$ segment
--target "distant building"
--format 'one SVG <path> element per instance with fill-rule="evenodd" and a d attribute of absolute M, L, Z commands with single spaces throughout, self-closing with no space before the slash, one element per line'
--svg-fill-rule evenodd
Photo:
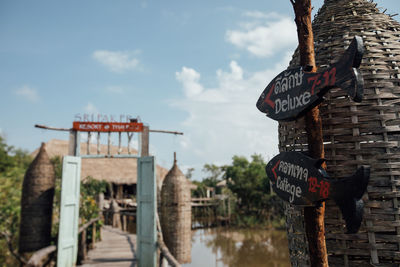
<path fill-rule="evenodd" d="M 133 158 L 102 158 L 96 159 L 82 158 L 81 180 L 85 180 L 89 176 L 97 180 L 103 180 L 112 184 L 113 192 L 115 198 L 120 199 L 133 195 L 136 195 L 137 173 L 137 159 Z M 57 156 L 63 156 L 68 155 L 69 147 L 69 141 L 53 139 L 46 143 L 46 149 L 50 158 Z M 167 174 L 168 170 L 158 165 L 157 166 L 156 171 L 157 185 L 159 190 L 161 190 L 162 182 Z M 87 154 L 87 143 L 81 143 L 80 150 L 81 155 Z M 89 149 L 90 154 L 97 154 L 97 144 L 90 144 Z M 117 154 L 118 146 L 111 146 L 111 154 Z M 100 145 L 100 151 L 107 151 L 107 145 Z M 127 147 L 122 147 L 121 154 L 128 154 Z M 32 156 L 36 156 L 39 150 L 39 148 L 32 153 Z M 131 148 L 130 150 L 132 154 L 137 154 L 137 151 Z"/>

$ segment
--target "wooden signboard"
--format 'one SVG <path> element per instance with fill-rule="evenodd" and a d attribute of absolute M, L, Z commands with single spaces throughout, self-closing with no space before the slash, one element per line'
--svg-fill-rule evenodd
<path fill-rule="evenodd" d="M 294 205 L 307 206 L 315 205 L 319 202 L 328 199 L 333 199 L 337 203 L 341 210 L 346 221 L 346 225 L 349 232 L 357 232 L 361 223 L 363 203 L 361 199 L 368 185 L 370 169 L 367 167 L 360 167 L 353 176 L 343 179 L 331 179 L 321 166 L 324 160 L 311 158 L 300 152 L 282 152 L 276 156 L 267 164 L 266 169 L 267 174 L 272 184 L 273 189 L 280 198 Z"/>
<path fill-rule="evenodd" d="M 355 36 L 349 47 L 340 60 L 329 68 L 321 72 L 315 73 L 309 73 L 304 71 L 302 67 L 291 68 L 282 72 L 271 81 L 259 98 L 256 105 L 261 112 L 266 113 L 268 117 L 278 121 L 288 121 L 293 120 L 303 115 L 317 105 L 323 100 L 323 96 L 330 88 L 339 87 L 345 91 L 354 101 L 359 102 L 362 100 L 363 92 L 363 81 L 362 76 L 358 68 L 361 62 L 363 54 L 363 43 L 361 37 Z"/>
<path fill-rule="evenodd" d="M 79 131 L 90 132 L 142 132 L 143 130 L 143 123 L 133 122 L 126 123 L 118 122 L 88 122 L 74 121 L 73 124 L 73 130 Z"/>

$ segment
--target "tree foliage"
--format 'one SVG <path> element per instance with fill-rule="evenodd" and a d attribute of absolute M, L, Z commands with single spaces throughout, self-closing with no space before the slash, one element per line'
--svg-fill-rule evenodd
<path fill-rule="evenodd" d="M 259 155 L 252 155 L 252 160 L 250 163 L 245 157 L 235 156 L 234 155 L 232 165 L 228 166 L 225 174 L 227 178 L 231 178 L 228 181 L 228 186 L 233 193 L 235 193 L 240 201 L 239 206 L 248 213 L 258 212 L 264 210 L 268 206 L 268 202 L 270 195 L 270 189 L 269 180 L 264 169 L 265 165 L 261 156 Z"/>
<path fill-rule="evenodd" d="M 228 187 L 238 198 L 238 211 L 245 216 L 251 216 L 246 219 L 251 220 L 253 217 L 256 222 L 265 220 L 272 221 L 277 219 L 282 221 L 283 211 L 283 207 L 281 202 L 276 195 L 271 194 L 270 185 L 270 181 L 266 174 L 265 169 L 266 164 L 260 155 L 255 154 L 251 156 L 251 161 L 248 161 L 245 157 L 237 156 L 233 157 L 232 165 L 226 166 L 225 176 Z"/>
<path fill-rule="evenodd" d="M 203 180 L 203 184 L 209 187 L 215 187 L 222 177 L 224 170 L 224 166 L 221 167 L 214 164 L 205 164 L 203 167 L 202 171 L 206 173 L 207 175 Z"/>
<path fill-rule="evenodd" d="M 7 145 L 4 138 L 0 135 L 0 266 L 10 266 L 15 264 L 15 260 L 11 255 L 11 253 L 8 248 L 9 245 L 16 249 L 18 237 L 20 214 L 20 208 L 21 190 L 25 172 L 31 161 L 31 158 L 27 152 L 19 149 L 15 149 L 11 146 Z M 7 239 L 9 239 L 9 244 L 7 244 Z"/>
<path fill-rule="evenodd" d="M 196 169 L 192 168 L 188 168 L 186 172 L 185 177 L 190 180 L 192 178 L 194 170 Z"/>
<path fill-rule="evenodd" d="M 0 267 L 11 266 L 18 264 L 9 249 L 9 245 L 12 245 L 13 251 L 17 251 L 17 246 L 20 218 L 20 209 L 22 190 L 23 179 L 26 171 L 32 161 L 31 157 L 27 151 L 15 148 L 7 145 L 4 138 L 0 135 Z M 80 212 L 81 222 L 84 223 L 93 218 L 99 216 L 99 210 L 95 200 L 95 195 L 106 190 L 106 182 L 98 181 L 91 178 L 86 178 L 85 183 L 81 183 L 81 201 Z M 62 165 L 62 160 L 59 156 L 51 159 L 55 169 L 56 179 L 55 192 L 55 196 L 53 204 L 53 218 L 52 235 L 55 239 L 58 233 L 58 228 L 61 187 Z"/>
<path fill-rule="evenodd" d="M 236 222 L 240 225 L 254 225 L 267 222 L 278 226 L 283 226 L 283 205 L 280 199 L 276 195 L 271 194 L 270 181 L 266 174 L 265 169 L 266 164 L 261 155 L 253 154 L 250 161 L 246 157 L 240 156 L 233 156 L 231 165 L 218 166 L 213 164 L 205 164 L 203 170 L 207 175 L 202 182 L 193 182 L 198 186 L 193 195 L 197 197 L 204 197 L 205 193 L 206 187 L 214 187 L 215 189 L 218 182 L 224 179 L 227 181 L 227 189 L 225 189 L 224 194 L 231 194 L 237 200 L 236 205 Z"/>

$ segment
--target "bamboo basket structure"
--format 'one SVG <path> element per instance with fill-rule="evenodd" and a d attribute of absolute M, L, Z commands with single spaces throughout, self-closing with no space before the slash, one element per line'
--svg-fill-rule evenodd
<path fill-rule="evenodd" d="M 332 177 L 339 178 L 350 176 L 361 165 L 371 165 L 371 176 L 367 192 L 363 198 L 365 203 L 364 218 L 360 231 L 356 234 L 345 234 L 345 226 L 339 210 L 332 201 L 327 201 L 325 218 L 326 240 L 330 266 L 400 266 L 400 210 L 399 206 L 400 186 L 400 24 L 389 15 L 382 13 L 374 2 L 362 0 L 325 0 L 324 4 L 315 17 L 313 24 L 317 66 L 330 64 L 336 61 L 349 45 L 355 34 L 363 38 L 365 51 L 362 63 L 360 68 L 364 78 L 364 98 L 362 103 L 354 103 L 339 89 L 332 89 L 320 107 L 323 126 L 323 131 L 328 174 Z M 290 254 L 292 266 L 309 266 L 308 248 L 301 208 L 288 205 L 286 211 L 286 219 Z M 294 122 L 279 123 L 279 151 L 306 151 L 307 147 L 304 119 L 299 119 Z M 299 54 L 296 50 L 290 65 L 294 66 L 299 65 Z"/>
<path fill-rule="evenodd" d="M 161 193 L 161 226 L 165 243 L 172 254 L 180 264 L 191 262 L 191 200 L 190 189 L 188 181 L 178 167 L 175 160 L 173 167 L 166 176 L 163 183 Z"/>
<path fill-rule="evenodd" d="M 50 245 L 51 237 L 52 211 L 55 183 L 55 172 L 52 164 L 46 151 L 45 145 L 43 142 L 39 152 L 29 167 L 25 175 L 23 183 L 21 202 L 21 216 L 19 242 L 19 252 L 33 252 Z"/>

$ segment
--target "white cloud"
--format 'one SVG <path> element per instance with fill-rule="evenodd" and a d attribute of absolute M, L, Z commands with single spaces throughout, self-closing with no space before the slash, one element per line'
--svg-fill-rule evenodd
<path fill-rule="evenodd" d="M 36 90 L 26 85 L 23 86 L 15 91 L 15 94 L 31 102 L 35 103 L 39 101 L 40 99 L 40 98 Z"/>
<path fill-rule="evenodd" d="M 295 48 L 297 44 L 297 39 L 296 26 L 292 18 L 280 15 L 276 13 L 264 13 L 257 11 L 246 11 L 243 15 L 251 20 L 244 21 L 240 23 L 239 29 L 235 30 L 228 30 L 226 33 L 226 40 L 241 49 L 245 49 L 252 54 L 258 57 L 266 57 L 271 56 L 278 52 Z"/>
<path fill-rule="evenodd" d="M 139 61 L 136 57 L 139 51 L 116 51 L 100 50 L 96 50 L 92 55 L 93 58 L 105 66 L 111 71 L 121 73 L 128 71 L 137 70 L 139 66 Z"/>
<path fill-rule="evenodd" d="M 84 111 L 90 114 L 97 114 L 99 113 L 97 107 L 93 104 L 91 102 L 87 102 L 89 103 L 85 106 L 84 110 L 86 110 Z"/>
<path fill-rule="evenodd" d="M 193 69 L 185 67 L 183 67 L 181 72 L 176 72 L 176 79 L 182 83 L 185 95 L 188 97 L 193 97 L 199 94 L 203 91 L 203 87 L 198 83 L 200 79 L 200 74 L 198 73 Z"/>
<path fill-rule="evenodd" d="M 266 158 L 278 153 L 277 123 L 267 117 L 257 109 L 255 105 L 261 93 L 270 80 L 287 66 L 290 58 L 288 53 L 283 58 L 282 62 L 270 69 L 252 73 L 246 73 L 236 61 L 230 62 L 229 71 L 217 70 L 216 75 L 217 86 L 213 88 L 205 88 L 200 81 L 200 73 L 193 69 L 184 66 L 180 72 L 176 72 L 176 78 L 182 85 L 184 94 L 182 98 L 172 101 L 171 105 L 187 112 L 188 116 L 182 124 L 185 135 L 180 138 L 180 146 L 182 150 L 192 152 L 198 161 L 203 163 L 218 162 L 230 163 L 232 155 L 240 155 L 249 156 L 254 153 L 260 153 Z"/>

